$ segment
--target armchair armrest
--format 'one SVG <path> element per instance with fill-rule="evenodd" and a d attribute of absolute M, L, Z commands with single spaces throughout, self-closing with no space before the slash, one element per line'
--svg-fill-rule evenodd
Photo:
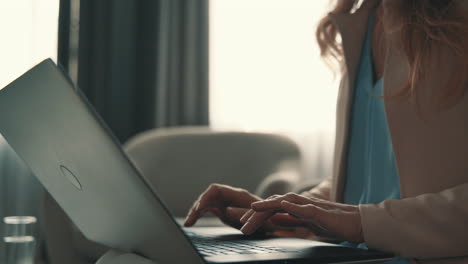
<path fill-rule="evenodd" d="M 256 189 L 255 194 L 263 198 L 266 198 L 272 195 L 277 194 L 284 194 L 293 191 L 297 185 L 301 182 L 302 176 L 301 169 L 299 165 L 299 162 L 294 160 L 295 161 L 290 161 L 282 162 L 276 171 L 271 174 L 263 179 L 260 183 Z"/>

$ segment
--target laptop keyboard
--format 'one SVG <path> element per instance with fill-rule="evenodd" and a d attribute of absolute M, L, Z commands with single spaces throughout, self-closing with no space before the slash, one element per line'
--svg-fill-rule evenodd
<path fill-rule="evenodd" d="M 245 241 L 226 241 L 217 239 L 214 237 L 205 236 L 191 232 L 185 232 L 190 238 L 194 245 L 201 255 L 207 256 L 220 255 L 245 254 L 255 254 L 278 253 L 284 253 L 299 252 L 295 250 L 281 248 L 266 246 L 258 246 L 255 242 Z"/>

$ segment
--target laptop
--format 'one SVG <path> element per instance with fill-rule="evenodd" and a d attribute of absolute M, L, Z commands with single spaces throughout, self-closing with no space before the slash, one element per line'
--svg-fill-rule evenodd
<path fill-rule="evenodd" d="M 392 258 L 390 254 L 353 248 L 322 242 L 292 238 L 246 236 L 239 231 L 228 227 L 198 228 L 183 229 L 174 219 L 158 196 L 150 181 L 137 171 L 99 116 L 68 78 L 52 60 L 47 59 L 30 70 L 0 91 L 0 132 L 11 146 L 84 235 L 91 240 L 125 252 L 132 252 L 159 263 L 334 263 L 369 262 L 383 261 Z"/>

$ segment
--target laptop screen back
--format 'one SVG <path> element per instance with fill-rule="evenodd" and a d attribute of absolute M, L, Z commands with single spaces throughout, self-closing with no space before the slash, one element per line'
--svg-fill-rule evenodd
<path fill-rule="evenodd" d="M 66 77 L 51 60 L 45 60 L 0 91 L 0 132 L 11 146 L 29 167 L 47 190 L 87 238 L 110 247 L 139 253 L 154 260 L 158 260 L 164 263 L 204 263 L 157 197 L 154 188 L 138 173 L 97 115 L 82 96 L 75 91 L 72 85 Z"/>

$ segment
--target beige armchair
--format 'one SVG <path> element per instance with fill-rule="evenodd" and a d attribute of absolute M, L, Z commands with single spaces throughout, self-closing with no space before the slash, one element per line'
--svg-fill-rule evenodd
<path fill-rule="evenodd" d="M 206 127 L 176 128 L 151 130 L 135 136 L 125 144 L 124 148 L 130 159 L 141 173 L 153 183 L 159 195 L 174 216 L 184 216 L 195 198 L 211 183 L 222 183 L 244 188 L 263 197 L 278 193 L 284 193 L 292 190 L 301 179 L 300 166 L 301 155 L 296 144 L 286 137 L 263 133 L 252 133 L 225 131 L 214 131 Z M 52 264 L 59 263 L 74 263 L 78 264 L 93 263 L 108 249 L 86 240 L 57 205 L 50 197 L 46 197 L 44 204 L 46 245 L 47 253 Z"/>
<path fill-rule="evenodd" d="M 188 127 L 151 130 L 136 136 L 125 144 L 125 149 L 130 158 L 143 175 L 153 183 L 159 195 L 175 216 L 184 216 L 198 195 L 212 183 L 222 183 L 246 189 L 263 197 L 278 193 L 289 192 L 300 179 L 299 167 L 300 159 L 300 153 L 296 144 L 286 137 L 272 134 L 223 131 L 214 131 L 205 127 Z"/>

